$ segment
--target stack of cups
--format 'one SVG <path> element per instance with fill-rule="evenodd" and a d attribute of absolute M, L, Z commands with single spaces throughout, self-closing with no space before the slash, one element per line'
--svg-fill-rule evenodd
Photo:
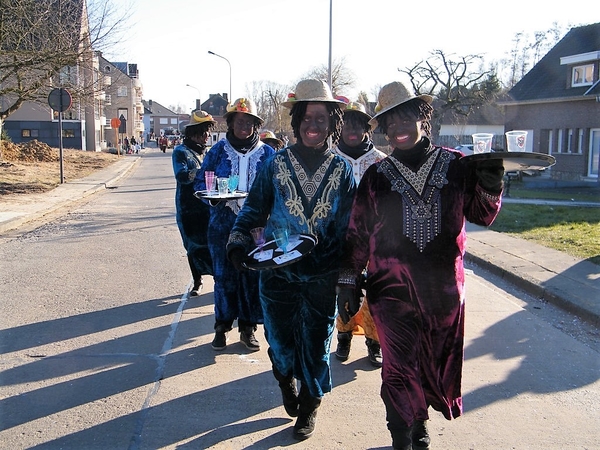
<path fill-rule="evenodd" d="M 473 141 L 473 150 L 474 154 L 487 153 L 491 152 L 493 134 L 489 133 L 477 133 L 472 135 Z"/>
<path fill-rule="evenodd" d="M 216 182 L 215 175 L 213 171 L 205 171 L 205 175 L 206 189 L 209 194 L 215 190 Z"/>

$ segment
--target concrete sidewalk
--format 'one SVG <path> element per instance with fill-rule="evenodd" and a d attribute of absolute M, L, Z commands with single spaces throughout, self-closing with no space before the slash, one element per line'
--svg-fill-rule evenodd
<path fill-rule="evenodd" d="M 561 307 L 596 325 L 600 324 L 600 266 L 536 244 L 471 224 L 467 224 L 468 237 L 467 260 L 501 277 L 532 295 Z M 137 155 L 125 155 L 117 162 L 84 178 L 60 185 L 53 190 L 42 194 L 22 196 L 5 196 L 0 205 L 0 234 L 16 229 L 29 222 L 42 219 L 46 216 L 99 191 L 108 188 L 131 170 L 141 158 Z M 573 202 L 552 202 L 552 204 L 579 205 Z M 581 206 L 600 207 L 600 204 L 587 203 Z M 506 199 L 506 203 L 518 201 L 515 199 Z"/>

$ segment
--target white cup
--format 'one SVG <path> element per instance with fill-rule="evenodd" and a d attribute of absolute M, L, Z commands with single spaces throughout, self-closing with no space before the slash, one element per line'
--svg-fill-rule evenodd
<path fill-rule="evenodd" d="M 521 152 L 525 151 L 526 145 L 527 135 L 527 131 L 519 130 L 514 130 L 505 133 L 507 142 L 507 152 Z"/>
<path fill-rule="evenodd" d="M 492 140 L 494 135 L 490 133 L 477 133 L 472 135 L 473 141 L 473 150 L 474 154 L 486 153 L 491 152 Z"/>

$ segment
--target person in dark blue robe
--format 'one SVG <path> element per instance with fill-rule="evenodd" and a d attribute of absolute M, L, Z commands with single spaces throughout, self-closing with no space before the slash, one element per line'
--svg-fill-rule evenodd
<path fill-rule="evenodd" d="M 200 110 L 192 111 L 190 121 L 185 127 L 183 143 L 175 147 L 172 154 L 172 162 L 174 174 L 177 183 L 175 196 L 176 220 L 187 255 L 188 263 L 191 271 L 193 284 L 190 294 L 197 295 L 202 284 L 202 275 L 212 275 L 212 261 L 208 247 L 207 236 L 209 213 L 209 206 L 194 196 L 194 182 L 197 172 L 200 168 L 205 153 L 207 140 L 210 132 L 215 126 L 216 122 L 210 114 Z"/>
<path fill-rule="evenodd" d="M 317 243 L 313 250 L 302 259 L 289 265 L 260 271 L 260 298 L 263 309 L 265 331 L 273 372 L 282 392 L 284 406 L 288 416 L 297 417 L 293 432 L 295 438 L 301 440 L 310 437 L 315 430 L 317 409 L 324 394 L 331 391 L 332 386 L 329 355 L 336 314 L 336 285 L 342 241 L 346 231 L 352 202 L 356 186 L 351 167 L 345 159 L 333 153 L 328 143 L 330 136 L 333 145 L 337 144 L 341 133 L 343 118 L 339 100 L 334 99 L 327 84 L 318 80 L 303 80 L 298 85 L 295 92 L 283 106 L 291 108 L 291 123 L 297 143 L 281 150 L 268 160 L 256 179 L 232 230 L 228 246 L 229 257 L 239 270 L 244 270 L 243 263 L 252 247 L 250 230 L 256 227 L 264 227 L 269 238 L 276 228 L 286 228 L 291 235 L 308 234 L 317 238 Z M 296 380 L 301 384 L 297 392 Z"/>
<path fill-rule="evenodd" d="M 215 335 L 211 345 L 214 350 L 220 351 L 226 348 L 228 332 L 232 330 L 233 324 L 236 318 L 241 341 L 251 351 L 260 351 L 260 345 L 255 335 L 257 325 L 263 323 L 263 316 L 258 293 L 258 274 L 254 272 L 239 273 L 226 257 L 226 246 L 229 235 L 244 200 L 235 199 L 215 202 L 211 200 L 210 216 L 208 228 L 208 242 L 213 264 L 215 319 Z M 206 171 L 213 171 L 215 178 L 239 177 L 238 191 L 249 191 L 265 160 L 275 152 L 271 147 L 260 141 L 258 131 L 264 121 L 256 115 L 254 103 L 246 98 L 240 98 L 228 107 L 225 116 L 228 129 L 226 137 L 214 145 L 207 153 L 201 168 L 197 173 L 194 185 L 196 190 L 206 190 Z"/>

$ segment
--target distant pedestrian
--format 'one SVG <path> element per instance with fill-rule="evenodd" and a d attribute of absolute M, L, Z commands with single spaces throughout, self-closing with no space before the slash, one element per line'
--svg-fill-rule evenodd
<path fill-rule="evenodd" d="M 131 147 L 130 142 L 127 136 L 124 139 L 123 143 L 124 145 L 124 150 L 126 154 L 130 154 L 131 150 Z"/>
<path fill-rule="evenodd" d="M 466 238 L 465 220 L 484 226 L 490 225 L 500 210 L 503 172 L 502 162 L 491 160 L 474 168 L 460 162 L 461 153 L 434 145 L 430 141 L 432 98 L 428 95 L 413 96 L 401 83 L 395 82 L 383 87 L 379 93 L 376 114 L 371 122 L 385 134 L 393 150 L 391 155 L 368 168 L 361 180 L 352 209 L 338 285 L 338 305 L 351 316 L 359 310 L 358 295 L 363 269 L 367 266 L 366 295 L 379 337 L 383 356 L 381 396 L 386 410 L 386 418 L 395 450 L 429 449 L 430 439 L 426 425 L 429 407 L 441 412 L 448 421 L 462 414 L 461 386 L 464 342 L 465 293 L 463 264 Z"/>
<path fill-rule="evenodd" d="M 194 181 L 197 173 L 201 166 L 206 149 L 206 144 L 210 131 L 216 126 L 216 122 L 210 114 L 200 110 L 192 111 L 190 121 L 185 128 L 184 143 L 174 148 L 172 155 L 172 165 L 177 184 L 175 197 L 176 213 L 176 219 L 186 253 L 193 280 L 191 295 L 198 295 L 203 275 L 212 275 L 212 261 L 208 245 L 207 231 L 210 212 L 209 206 L 194 196 Z"/>
<path fill-rule="evenodd" d="M 159 139 L 159 144 L 160 150 L 164 153 L 166 153 L 166 150 L 169 144 L 169 141 L 166 135 L 161 135 Z"/>

